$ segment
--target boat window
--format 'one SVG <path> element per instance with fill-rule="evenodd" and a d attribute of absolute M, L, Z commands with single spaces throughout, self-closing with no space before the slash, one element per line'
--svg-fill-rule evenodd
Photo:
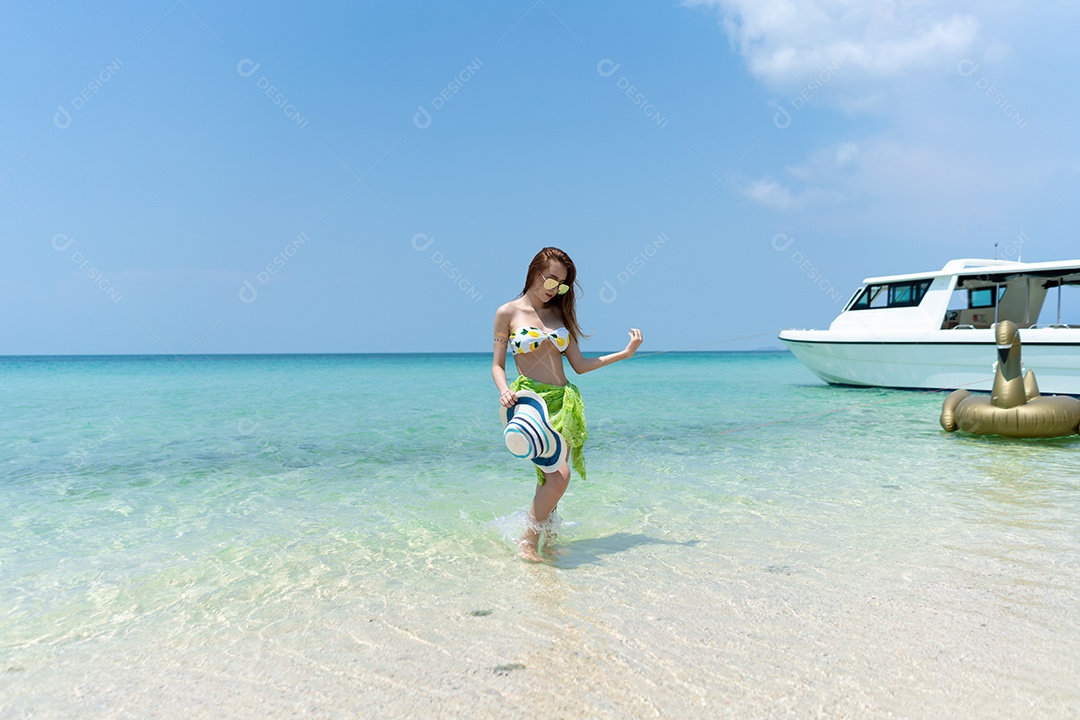
<path fill-rule="evenodd" d="M 889 287 L 889 306 L 894 307 L 915 306 L 920 303 L 930 284 L 929 280 L 900 283 L 894 284 Z"/>
<path fill-rule="evenodd" d="M 909 304 L 911 297 L 911 286 L 907 284 L 890 287 L 890 305 L 905 304 Z"/>
<path fill-rule="evenodd" d="M 867 309 L 871 307 L 879 307 L 883 304 L 877 298 L 882 297 L 881 291 L 884 286 L 880 285 L 872 285 L 864 288 L 862 292 L 851 306 L 852 309 Z"/>
<path fill-rule="evenodd" d="M 1057 282 L 1051 287 L 1047 288 L 1047 296 L 1038 320 L 1038 325 L 1062 328 L 1080 328 L 1080 285 L 1073 282 L 1066 281 L 1064 282 Z"/>
<path fill-rule="evenodd" d="M 991 274 L 985 273 L 958 276 L 956 283 L 941 325 L 941 329 L 979 329 L 992 327 L 995 322 L 1010 320 L 1022 328 L 1041 327 L 1074 328 L 1080 318 L 1080 274 L 1074 267 L 1060 269 Z"/>
<path fill-rule="evenodd" d="M 851 305 L 851 310 L 918 306 L 932 283 L 929 279 L 916 281 L 867 286 Z"/>
<path fill-rule="evenodd" d="M 991 287 L 984 288 L 970 289 L 968 292 L 969 295 L 968 302 L 968 308 L 985 308 L 994 307 L 996 298 L 995 288 Z"/>
<path fill-rule="evenodd" d="M 961 328 L 988 328 L 999 319 L 996 306 L 1006 292 L 1006 286 L 989 286 L 978 288 L 969 288 L 957 287 L 953 293 L 942 323 L 942 329 Z M 1000 319 L 1009 319 L 1004 316 Z"/>

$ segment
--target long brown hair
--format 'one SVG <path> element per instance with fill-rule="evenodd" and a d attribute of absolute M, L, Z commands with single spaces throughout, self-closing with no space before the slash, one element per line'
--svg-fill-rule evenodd
<path fill-rule="evenodd" d="M 563 250 L 553 247 L 545 247 L 536 254 L 529 265 L 525 282 L 521 295 L 524 296 L 553 260 L 566 266 L 567 277 L 562 281 L 571 288 L 566 293 L 561 295 L 557 294 L 547 305 L 557 308 L 562 316 L 564 324 L 573 339 L 578 340 L 585 336 L 577 322 L 575 305 L 576 299 L 576 267 L 573 261 Z"/>

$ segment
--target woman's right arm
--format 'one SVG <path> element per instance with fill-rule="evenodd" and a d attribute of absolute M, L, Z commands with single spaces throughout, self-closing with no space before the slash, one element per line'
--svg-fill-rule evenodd
<path fill-rule="evenodd" d="M 510 309 L 504 306 L 498 309 L 495 316 L 494 329 L 493 356 L 491 372 L 495 384 L 500 394 L 500 403 L 505 407 L 512 407 L 517 401 L 516 394 L 510 389 L 507 380 L 505 367 L 509 333 Z"/>

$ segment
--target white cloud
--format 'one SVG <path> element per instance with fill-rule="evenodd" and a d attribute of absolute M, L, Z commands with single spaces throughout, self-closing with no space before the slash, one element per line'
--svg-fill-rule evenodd
<path fill-rule="evenodd" d="M 880 0 L 685 0 L 686 5 L 716 8 L 733 48 L 739 52 L 752 74 L 772 91 L 797 94 L 816 82 L 814 89 L 847 109 L 864 109 L 883 93 L 882 84 L 929 70 L 950 70 L 971 51 L 979 33 L 979 23 L 972 15 L 949 9 L 950 3 L 887 2 Z"/>
<path fill-rule="evenodd" d="M 751 183 L 744 192 L 748 198 L 764 206 L 779 210 L 789 210 L 796 204 L 790 189 L 771 179 L 762 179 Z"/>
<path fill-rule="evenodd" d="M 770 96 L 764 115 L 773 119 L 753 153 L 726 178 L 748 207 L 770 213 L 790 231 L 845 242 L 854 237 L 892 238 L 897 256 L 921 245 L 935 253 L 946 244 L 969 256 L 993 252 L 993 242 L 1010 243 L 1022 226 L 1032 239 L 1032 258 L 1050 259 L 1063 253 L 1080 212 L 1080 143 L 1072 126 L 1078 105 L 1073 73 L 1080 50 L 1073 36 L 1080 20 L 1080 4 L 1063 0 L 1034 6 L 1015 0 L 894 0 L 683 0 L 683 4 L 716 13 L 733 52 Z"/>
<path fill-rule="evenodd" d="M 883 226 L 911 223 L 934 223 L 939 229 L 960 227 L 1008 210 L 1014 204 L 1027 204 L 1026 193 L 1045 184 L 1044 177 L 1054 170 L 1045 163 L 1025 166 L 1023 152 L 1011 150 L 1007 159 L 986 152 L 982 133 L 963 138 L 959 133 L 943 132 L 943 138 L 898 138 L 889 134 L 866 137 L 858 142 L 841 142 L 813 151 L 796 163 L 786 165 L 780 171 L 734 180 L 743 197 L 757 206 L 784 213 L 820 213 L 837 210 L 852 218 L 870 210 Z M 1070 178 L 1066 175 L 1053 187 L 1060 193 L 1069 188 Z M 995 168 L 1004 160 L 1009 163 L 1010 171 L 1003 174 Z M 1045 210 L 1027 211 L 1036 218 Z M 1034 208 L 1045 208 L 1036 198 Z"/>
<path fill-rule="evenodd" d="M 815 206 L 836 205 L 851 197 L 857 184 L 852 182 L 853 177 L 863 172 L 860 145 L 846 141 L 812 153 L 802 164 L 785 167 L 783 182 L 768 177 L 742 182 L 743 193 L 750 200 L 762 206 L 781 211 L 799 211 Z"/>

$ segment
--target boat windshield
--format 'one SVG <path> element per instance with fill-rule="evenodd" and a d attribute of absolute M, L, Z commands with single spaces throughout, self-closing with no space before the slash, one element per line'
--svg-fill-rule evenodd
<path fill-rule="evenodd" d="M 918 280 L 883 284 L 868 285 L 859 292 L 849 306 L 847 310 L 860 310 L 905 307 L 913 307 L 919 305 L 931 284 L 931 279 Z"/>

